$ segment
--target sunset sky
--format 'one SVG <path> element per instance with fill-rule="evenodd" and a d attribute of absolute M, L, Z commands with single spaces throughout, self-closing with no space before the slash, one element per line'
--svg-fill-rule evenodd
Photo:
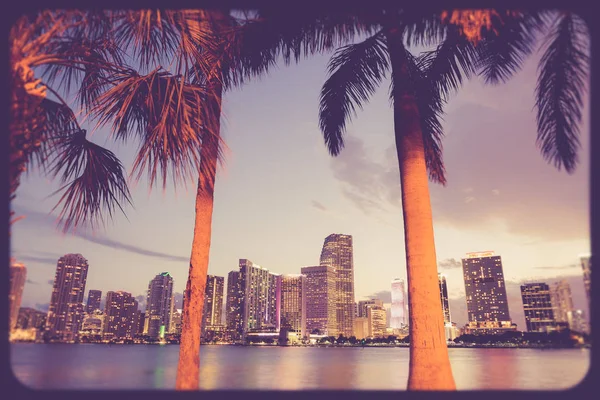
<path fill-rule="evenodd" d="M 331 233 L 351 234 L 354 239 L 355 292 L 357 301 L 375 294 L 385 297 L 393 278 L 406 276 L 398 168 L 393 139 L 393 117 L 388 96 L 389 78 L 348 126 L 345 148 L 337 158 L 329 157 L 318 127 L 318 105 L 320 89 L 326 78 L 326 65 L 331 53 L 302 61 L 299 65 L 281 66 L 262 79 L 225 94 L 223 109 L 223 136 L 227 144 L 226 160 L 217 177 L 209 274 L 223 276 L 237 268 L 239 258 L 246 258 L 276 273 L 299 273 L 302 266 L 317 265 L 324 238 Z M 511 286 L 526 280 L 552 281 L 559 276 L 568 277 L 574 293 L 575 307 L 587 310 L 578 255 L 590 252 L 589 225 L 589 113 L 587 93 L 582 127 L 580 163 L 572 176 L 545 162 L 535 144 L 536 134 L 534 95 L 538 55 L 533 56 L 508 84 L 491 88 L 472 78 L 446 106 L 444 152 L 448 183 L 446 187 L 430 184 L 439 272 L 446 273 L 454 321 L 463 324 L 466 320 L 461 261 L 466 252 L 492 250 L 502 256 L 505 278 Z M 23 180 L 13 205 L 17 215 L 27 216 L 13 226 L 12 254 L 29 268 L 22 306 L 41 307 L 49 302 L 57 258 L 67 253 L 80 253 L 90 262 L 85 296 L 89 289 L 122 290 L 144 296 L 151 278 L 166 270 L 174 277 L 176 292 L 182 292 L 186 282 L 194 219 L 195 181 L 184 188 L 149 191 L 145 181 L 130 185 L 135 206 L 126 208 L 127 218 L 120 214 L 101 231 L 80 236 L 63 235 L 54 228 L 54 216 L 48 215 L 59 197 L 47 197 L 59 186 L 35 171 Z M 129 170 L 137 145 L 118 147 L 109 140 L 106 129 L 94 132 L 92 140 L 115 151 Z M 521 329 L 525 329 L 520 298 L 509 293 L 509 311 Z"/>

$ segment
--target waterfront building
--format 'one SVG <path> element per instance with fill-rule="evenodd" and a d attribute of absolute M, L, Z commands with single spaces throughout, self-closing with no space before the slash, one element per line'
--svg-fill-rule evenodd
<path fill-rule="evenodd" d="M 9 296 L 8 294 L 9 302 L 9 331 L 16 328 L 19 311 L 21 304 L 24 287 L 26 282 L 27 270 L 23 264 L 15 262 L 15 260 L 11 258 L 11 263 L 9 269 Z"/>
<path fill-rule="evenodd" d="M 333 336 L 338 336 L 337 311 L 336 274 L 334 267 L 322 265 L 323 266 L 309 266 L 301 268 L 301 273 L 306 276 L 306 329 L 309 334 L 313 334 Z"/>
<path fill-rule="evenodd" d="M 83 299 L 88 269 L 88 261 L 80 254 L 68 254 L 58 259 L 53 285 L 46 325 L 46 334 L 49 339 L 55 341 L 72 342 L 78 340 L 78 334 L 84 314 Z"/>
<path fill-rule="evenodd" d="M 170 330 L 170 321 L 173 305 L 173 279 L 167 271 L 159 274 L 152 279 L 149 284 L 146 305 L 144 334 L 154 338 L 162 338 Z"/>
<path fill-rule="evenodd" d="M 373 306 L 377 306 L 383 308 L 384 306 L 383 301 L 379 299 L 373 298 L 372 299 L 366 300 L 362 300 L 358 302 L 358 317 L 365 318 L 369 317 L 368 316 L 368 308 L 372 307 Z"/>
<path fill-rule="evenodd" d="M 408 310 L 406 298 L 405 281 L 399 278 L 395 278 L 391 284 L 391 310 L 390 327 L 394 329 L 400 329 L 408 323 Z"/>
<path fill-rule="evenodd" d="M 369 321 L 367 317 L 356 317 L 354 321 L 354 336 L 359 340 L 365 339 L 369 337 Z"/>
<path fill-rule="evenodd" d="M 583 277 L 586 294 L 588 300 L 588 304 L 591 304 L 591 270 L 592 266 L 591 257 L 592 256 L 586 255 L 580 257 L 581 264 L 583 272 Z"/>
<path fill-rule="evenodd" d="M 367 308 L 367 313 L 368 325 L 368 329 L 369 337 L 374 338 L 381 338 L 385 337 L 386 329 L 386 310 L 382 307 L 374 305 Z"/>
<path fill-rule="evenodd" d="M 222 316 L 224 284 L 224 277 L 209 275 L 207 277 L 203 309 L 202 332 L 206 332 L 209 327 L 220 325 L 222 324 Z"/>
<path fill-rule="evenodd" d="M 289 333 L 293 333 L 302 338 L 307 335 L 306 328 L 307 307 L 306 298 L 306 275 L 296 274 L 298 275 L 281 275 L 281 302 L 280 329 L 285 330 Z"/>
<path fill-rule="evenodd" d="M 565 280 L 561 280 L 554 283 L 551 289 L 551 296 L 554 318 L 557 323 L 568 323 L 568 313 L 574 310 L 571 291 L 569 283 Z"/>
<path fill-rule="evenodd" d="M 39 311 L 32 308 L 24 307 L 26 308 L 20 308 L 17 320 L 16 328 L 20 329 L 25 330 L 33 328 L 39 330 L 43 330 L 46 322 L 47 313 Z"/>
<path fill-rule="evenodd" d="M 499 333 L 509 330 L 515 330 L 517 326 L 512 323 L 509 312 L 501 258 L 492 251 L 468 253 L 466 258 L 462 259 L 463 273 L 465 287 L 468 317 L 468 325 L 466 329 L 471 333 Z"/>
<path fill-rule="evenodd" d="M 336 307 L 336 321 L 337 325 L 336 329 L 338 333 L 348 337 L 352 336 L 353 332 L 354 306 L 354 280 L 353 257 L 353 243 L 351 235 L 339 234 L 331 234 L 325 238 L 320 258 L 320 265 L 332 267 L 335 271 L 336 279 L 336 292 L 337 296 Z"/>
<path fill-rule="evenodd" d="M 441 274 L 438 274 L 438 278 L 442 308 L 443 320 L 445 325 L 451 323 L 448 294 L 447 284 L 445 275 Z"/>
<path fill-rule="evenodd" d="M 122 291 L 108 291 L 106 297 L 105 312 L 105 316 L 103 328 L 103 338 L 108 340 L 115 339 L 130 339 L 135 337 L 137 328 L 137 320 L 138 302 L 130 293 Z"/>
<path fill-rule="evenodd" d="M 589 326 L 585 317 L 584 312 L 580 309 L 579 309 L 568 312 L 568 323 L 571 330 L 582 333 L 589 334 L 590 332 Z"/>
<path fill-rule="evenodd" d="M 228 273 L 227 286 L 226 311 L 226 325 L 228 333 L 231 339 L 237 340 L 242 338 L 243 332 L 243 292 L 240 283 L 240 271 L 232 271 Z"/>
<path fill-rule="evenodd" d="M 555 329 L 556 326 L 551 299 L 550 288 L 546 283 L 528 283 L 521 286 L 521 293 L 525 317 L 527 329 L 528 332 L 547 332 Z"/>
<path fill-rule="evenodd" d="M 92 313 L 93 311 L 101 309 L 101 301 L 102 291 L 98 290 L 90 290 L 89 289 L 88 296 L 86 307 L 86 312 L 88 313 Z"/>
<path fill-rule="evenodd" d="M 104 331 L 104 327 L 105 315 L 100 309 L 96 309 L 90 313 L 86 313 L 83 319 L 81 328 L 79 332 L 80 337 L 96 337 L 100 338 Z"/>
<path fill-rule="evenodd" d="M 245 334 L 250 331 L 275 330 L 279 328 L 279 320 L 278 322 L 280 301 L 280 276 L 269 272 L 269 270 L 253 263 L 249 260 L 245 259 L 239 259 L 239 276 L 240 288 L 242 292 L 242 308 L 243 312 L 242 316 L 243 332 Z"/>

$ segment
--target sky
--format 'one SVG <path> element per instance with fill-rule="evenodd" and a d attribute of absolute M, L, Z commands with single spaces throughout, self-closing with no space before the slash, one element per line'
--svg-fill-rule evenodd
<path fill-rule="evenodd" d="M 390 79 L 385 80 L 371 100 L 347 126 L 346 145 L 338 157 L 329 156 L 318 126 L 319 92 L 327 77 L 326 68 L 331 52 L 301 61 L 298 65 L 280 66 L 267 76 L 224 94 L 222 135 L 227 145 L 225 163 L 219 167 L 216 186 L 209 274 L 223 276 L 238 268 L 238 260 L 244 257 L 278 274 L 299 273 L 302 266 L 317 265 L 324 238 L 333 232 L 353 235 L 355 291 L 356 302 L 373 296 L 387 300 L 393 278 L 406 278 L 406 269 L 398 167 L 394 144 L 393 117 L 388 96 Z M 537 148 L 534 97 L 537 63 L 541 54 L 534 54 L 507 84 L 487 87 L 477 77 L 467 82 L 446 106 L 444 152 L 448 183 L 445 187 L 430 182 L 438 268 L 447 278 L 453 321 L 463 325 L 467 319 L 461 261 L 467 252 L 492 250 L 501 256 L 509 294 L 509 309 L 520 330 L 525 327 L 518 287 L 521 282 L 570 280 L 576 307 L 587 311 L 579 255 L 590 251 L 589 210 L 589 95 L 585 95 L 584 121 L 581 126 L 580 160 L 576 172 L 570 175 L 545 162 Z M 143 300 L 150 280 L 156 275 L 167 270 L 174 278 L 174 292 L 183 293 L 187 277 L 194 221 L 195 181 L 185 188 L 149 189 L 145 180 L 130 184 L 134 204 L 99 231 L 64 235 L 55 228 L 55 214 L 50 213 L 59 198 L 51 195 L 60 186 L 35 170 L 23 179 L 12 208 L 25 218 L 12 226 L 12 255 L 27 266 L 28 274 L 22 305 L 46 309 L 58 258 L 66 253 L 81 253 L 89 262 L 86 295 L 89 289 L 127 291 Z M 130 172 L 137 144 L 117 145 L 110 140 L 108 130 L 100 129 L 91 134 L 91 140 L 114 151 Z"/>

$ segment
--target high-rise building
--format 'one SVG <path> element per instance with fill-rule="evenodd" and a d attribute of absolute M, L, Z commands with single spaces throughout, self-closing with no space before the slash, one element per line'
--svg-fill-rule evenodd
<path fill-rule="evenodd" d="M 227 286 L 226 311 L 226 324 L 228 332 L 233 339 L 240 339 L 243 334 L 243 292 L 240 283 L 240 271 L 232 271 L 228 273 Z"/>
<path fill-rule="evenodd" d="M 173 290 L 173 279 L 167 271 L 159 274 L 150 281 L 148 291 L 145 315 L 146 320 L 145 323 L 144 333 L 153 338 L 163 337 L 168 331 L 170 327 L 170 319 L 172 310 Z"/>
<path fill-rule="evenodd" d="M 445 325 L 451 322 L 448 295 L 448 291 L 447 287 L 446 278 L 443 274 L 438 274 L 438 277 L 440 292 L 443 316 L 444 323 Z"/>
<path fill-rule="evenodd" d="M 69 342 L 77 340 L 78 334 L 84 313 L 83 299 L 88 269 L 88 261 L 80 254 L 67 254 L 58 260 L 46 324 L 46 333 L 50 340 L 66 341 Z"/>
<path fill-rule="evenodd" d="M 561 281 L 555 282 L 551 290 L 551 295 L 554 317 L 556 322 L 568 324 L 568 313 L 574 310 L 570 286 L 566 280 L 559 280 Z"/>
<path fill-rule="evenodd" d="M 549 285 L 542 283 L 528 283 L 521 286 L 521 293 L 527 329 L 530 332 L 547 332 L 555 327 L 555 323 Z"/>
<path fill-rule="evenodd" d="M 382 307 L 375 305 L 371 305 L 373 306 L 368 307 L 367 312 L 368 325 L 369 337 L 376 338 L 380 338 L 385 337 L 386 329 L 386 310 Z"/>
<path fill-rule="evenodd" d="M 276 330 L 279 323 L 277 319 L 279 312 L 276 307 L 281 303 L 277 300 L 278 290 L 278 285 L 280 285 L 280 279 L 279 275 L 272 274 L 267 269 L 253 263 L 249 260 L 240 258 L 239 263 L 240 272 L 239 279 L 242 293 L 243 325 L 243 333 L 250 331 L 257 331 L 269 329 Z"/>
<path fill-rule="evenodd" d="M 365 318 L 369 317 L 368 316 L 368 308 L 375 306 L 382 308 L 383 308 L 383 302 L 382 300 L 373 298 L 373 299 L 366 300 L 362 300 L 358 302 L 358 317 Z"/>
<path fill-rule="evenodd" d="M 20 308 L 19 311 L 16 328 L 21 329 L 30 329 L 34 328 L 39 330 L 43 330 L 46 320 L 47 313 L 36 310 L 32 308 Z"/>
<path fill-rule="evenodd" d="M 16 326 L 24 288 L 26 280 L 27 271 L 25 265 L 15 262 L 13 258 L 9 270 L 9 330 L 13 330 Z"/>
<path fill-rule="evenodd" d="M 131 294 L 123 291 L 109 291 L 106 296 L 105 313 L 105 319 L 103 329 L 103 335 L 104 339 L 118 339 L 131 338 L 135 337 L 137 328 L 137 320 L 138 302 Z"/>
<path fill-rule="evenodd" d="M 96 310 L 101 308 L 100 307 L 101 301 L 102 291 L 98 290 L 89 290 L 88 295 L 88 297 L 86 307 L 86 311 L 87 313 L 91 313 Z"/>
<path fill-rule="evenodd" d="M 136 330 L 136 335 L 143 335 L 144 333 L 145 319 L 145 312 L 141 312 L 138 308 L 138 312 L 136 313 L 137 317 Z"/>
<path fill-rule="evenodd" d="M 281 280 L 281 304 L 280 327 L 282 329 L 299 334 L 302 337 L 306 336 L 306 276 L 302 275 L 282 275 Z"/>
<path fill-rule="evenodd" d="M 171 333 L 179 335 L 181 334 L 182 322 L 182 309 L 175 309 L 173 313 L 172 312 L 171 323 Z"/>
<path fill-rule="evenodd" d="M 331 336 L 337 336 L 337 311 L 336 275 L 334 267 L 322 265 L 324 266 L 311 266 L 301 268 L 301 273 L 306 276 L 306 329 L 309 334 L 317 332 Z"/>
<path fill-rule="evenodd" d="M 223 290 L 224 292 L 224 277 L 221 277 L 212 275 L 208 275 L 207 278 L 205 293 L 203 310 L 202 331 L 205 332 L 209 327 L 220 326 L 222 322 Z"/>
<path fill-rule="evenodd" d="M 391 312 L 390 327 L 394 329 L 400 329 L 408 323 L 407 306 L 405 291 L 405 283 L 403 279 L 395 278 L 391 284 Z"/>
<path fill-rule="evenodd" d="M 354 302 L 354 281 L 353 258 L 353 243 L 351 235 L 337 234 L 331 234 L 325 238 L 320 259 L 320 264 L 334 268 L 336 276 L 336 289 L 337 295 L 336 308 L 337 332 L 347 337 L 353 336 Z"/>
<path fill-rule="evenodd" d="M 503 331 L 516 329 L 510 318 L 503 272 L 501 257 L 489 252 L 468 253 L 466 258 L 462 259 L 463 272 L 466 296 L 469 326 L 469 331 L 475 333 L 498 333 Z"/>
<path fill-rule="evenodd" d="M 590 333 L 589 326 L 587 322 L 583 311 L 579 309 L 568 312 L 568 322 L 570 329 L 576 332 L 584 333 L 588 334 Z"/>
<path fill-rule="evenodd" d="M 591 260 L 591 256 L 582 256 L 580 257 L 583 273 L 583 277 L 585 289 L 589 305 L 591 302 L 591 269 L 592 265 Z"/>
<path fill-rule="evenodd" d="M 105 315 L 101 310 L 96 309 L 90 313 L 86 313 L 82 321 L 81 327 L 79 332 L 80 336 L 95 337 L 101 338 L 104 330 Z"/>

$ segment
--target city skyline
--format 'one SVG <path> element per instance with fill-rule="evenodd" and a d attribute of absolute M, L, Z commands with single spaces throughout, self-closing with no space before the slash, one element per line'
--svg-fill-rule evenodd
<path fill-rule="evenodd" d="M 391 109 L 385 91 L 379 91 L 349 125 L 346 146 L 336 159 L 328 156 L 318 129 L 316 99 L 324 81 L 329 53 L 293 65 L 274 70 L 267 79 L 258 80 L 225 94 L 223 126 L 226 160 L 217 177 L 209 274 L 224 276 L 245 256 L 281 273 L 295 273 L 300 265 L 317 265 L 322 238 L 334 231 L 352 234 L 357 245 L 354 257 L 357 300 L 388 289 L 391 277 L 407 279 L 397 169 L 392 143 Z M 537 56 L 533 56 L 505 86 L 485 87 L 476 79 L 467 82 L 446 106 L 444 154 L 448 176 L 448 186 L 430 185 L 439 270 L 447 275 L 450 301 L 464 297 L 464 286 L 455 265 L 463 253 L 493 248 L 504 258 L 506 281 L 542 280 L 582 274 L 577 254 L 589 252 L 589 97 L 585 93 L 579 166 L 572 176 L 545 163 L 535 145 L 535 115 L 532 111 Z M 11 228 L 12 256 L 27 266 L 29 278 L 23 300 L 26 307 L 49 302 L 53 265 L 62 254 L 78 251 L 99 267 L 88 276 L 90 287 L 128 291 L 137 296 L 145 292 L 145 284 L 137 278 L 161 270 L 169 270 L 175 278 L 175 292 L 182 293 L 186 283 L 193 224 L 195 181 L 175 193 L 172 187 L 149 194 L 145 180 L 131 187 L 135 208 L 126 208 L 128 220 L 120 214 L 95 234 L 83 230 L 82 236 L 63 235 L 55 229 L 55 216 L 47 216 L 58 198 L 47 196 L 59 187 L 34 171 L 23 180 L 12 205 L 17 215 L 26 216 Z M 110 140 L 107 144 L 123 161 L 126 168 L 131 168 L 134 148 L 116 147 Z M 92 140 L 103 145 L 108 133 L 101 128 L 91 135 Z M 284 228 L 293 234 L 293 240 L 282 234 Z M 295 91 L 291 99 L 281 87 Z M 587 311 L 587 304 L 575 305 Z M 119 274 L 119 282 L 110 277 Z"/>

